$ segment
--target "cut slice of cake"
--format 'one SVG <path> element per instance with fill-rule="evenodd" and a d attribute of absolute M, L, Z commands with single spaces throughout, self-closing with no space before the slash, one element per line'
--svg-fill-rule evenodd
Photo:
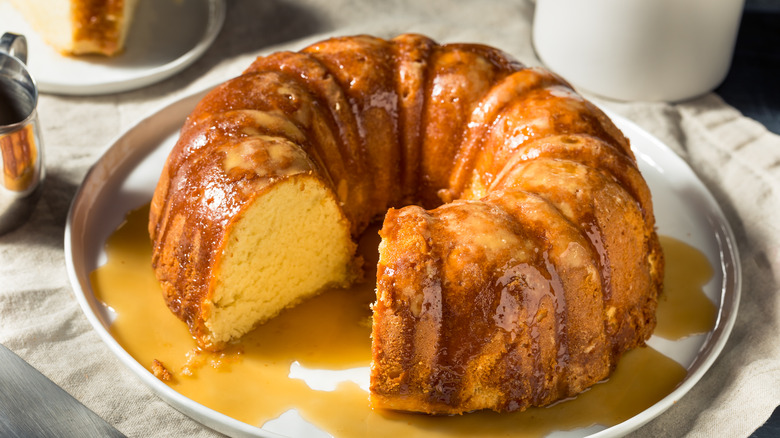
<path fill-rule="evenodd" d="M 278 315 L 282 310 L 292 307 L 330 287 L 347 287 L 358 276 L 359 264 L 354 258 L 356 247 L 350 236 L 349 224 L 328 188 L 316 177 L 303 173 L 269 185 L 266 191 L 230 225 L 224 240 L 224 246 L 212 271 L 219 274 L 211 277 L 211 295 L 202 303 L 201 310 L 207 330 L 204 339 L 209 339 L 209 345 L 223 345 L 242 336 L 258 325 Z"/>

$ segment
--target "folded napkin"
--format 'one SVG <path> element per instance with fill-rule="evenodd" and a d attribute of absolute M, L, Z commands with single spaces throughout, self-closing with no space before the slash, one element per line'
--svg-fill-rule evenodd
<path fill-rule="evenodd" d="M 491 0 L 478 2 L 347 0 L 230 0 L 225 26 L 213 46 L 191 67 L 172 78 L 138 91 L 95 97 L 41 96 L 39 104 L 48 172 L 43 195 L 27 225 L 0 238 L 0 341 L 128 436 L 214 436 L 218 434 L 178 412 L 157 397 L 115 358 L 90 326 L 74 299 L 64 264 L 63 233 L 69 204 L 83 177 L 113 138 L 151 111 L 186 94 L 239 74 L 257 55 L 279 49 L 297 49 L 327 36 L 366 33 L 387 37 L 404 32 L 420 32 L 443 42 L 480 42 L 499 47 L 529 65 L 538 65 L 531 43 L 532 2 Z M 742 299 L 735 327 L 722 353 L 699 383 L 667 411 L 633 434 L 638 437 L 675 436 L 747 436 L 768 418 L 780 401 L 780 356 L 779 329 L 780 223 L 774 217 L 780 210 L 780 138 L 732 108 L 713 94 L 682 103 L 620 103 L 593 98 L 597 103 L 632 120 L 667 144 L 687 161 L 719 201 L 737 237 L 743 271 Z"/>

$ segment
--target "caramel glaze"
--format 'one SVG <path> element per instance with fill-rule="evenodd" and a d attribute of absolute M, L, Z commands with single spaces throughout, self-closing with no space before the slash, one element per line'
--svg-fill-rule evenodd
<path fill-rule="evenodd" d="M 369 409 L 365 392 L 347 381 L 338 385 L 334 391 L 317 391 L 290 375 L 291 364 L 297 362 L 309 368 L 335 371 L 348 368 L 367 366 L 370 360 L 369 319 L 371 315 L 368 305 L 374 298 L 373 276 L 349 290 L 333 290 L 287 311 L 243 338 L 242 342 L 218 354 L 200 350 L 181 322 L 168 311 L 161 299 L 159 286 L 148 263 L 151 247 L 145 236 L 147 209 L 131 212 L 126 222 L 106 243 L 107 263 L 92 273 L 90 278 L 96 297 L 118 313 L 110 331 L 124 349 L 144 366 L 154 370 L 164 366 L 160 374 L 167 385 L 191 399 L 240 421 L 260 426 L 294 406 L 309 422 L 338 437 L 416 437 L 476 435 L 484 437 L 540 437 L 554 431 L 564 431 L 598 424 L 608 427 L 622 422 L 643 411 L 670 393 L 686 375 L 685 368 L 648 347 L 635 349 L 624 355 L 609 380 L 598 384 L 574 398 L 545 408 L 531 408 L 521 413 L 499 414 L 484 411 L 460 416 L 428 416 Z M 677 337 L 711 330 L 717 312 L 700 287 L 711 278 L 712 268 L 700 252 L 675 239 L 661 237 L 669 263 L 665 293 L 658 310 L 659 330 Z M 361 241 L 360 252 L 370 265 L 376 258 L 377 235 L 372 229 Z M 505 326 L 511 318 L 511 313 L 496 313 L 497 324 Z M 496 279 L 506 287 L 511 276 Z M 524 265 L 516 269 L 529 271 Z"/>
<path fill-rule="evenodd" d="M 124 0 L 82 0 L 71 2 L 71 14 L 74 24 L 73 41 L 87 40 L 94 41 L 99 44 L 101 52 L 107 54 L 113 54 L 118 50 L 120 35 L 119 23 L 124 13 Z"/>
<path fill-rule="evenodd" d="M 570 396 L 607 377 L 623 353 L 644 343 L 654 329 L 656 302 L 662 286 L 663 258 L 657 236 L 649 191 L 638 170 L 627 139 L 598 108 L 575 93 L 565 81 L 544 69 L 526 68 L 495 48 L 472 44 L 440 45 L 421 35 L 403 35 L 388 41 L 368 36 L 334 38 L 295 52 L 282 52 L 259 58 L 242 75 L 209 92 L 189 117 L 163 171 L 151 205 L 149 231 L 153 241 L 153 264 L 168 304 L 206 349 L 222 347 L 203 343 L 205 316 L 200 304 L 209 299 L 225 237 L 247 204 L 259 199 L 278 180 L 308 172 L 332 187 L 355 236 L 388 209 L 414 202 L 432 211 L 413 206 L 391 211 L 385 216 L 373 330 L 372 403 L 376 407 L 438 413 L 461 413 L 476 409 L 520 410 Z M 249 148 L 248 165 L 229 167 L 230 156 Z"/>
<path fill-rule="evenodd" d="M 458 201 L 445 205 L 429 215 L 417 207 L 390 211 L 388 215 L 409 216 L 388 218 L 382 232 L 385 246 L 379 266 L 374 331 L 375 353 L 372 380 L 372 404 L 392 403 L 393 407 L 403 410 L 407 402 L 434 412 L 463 412 L 492 406 L 497 410 L 522 410 L 532 405 L 540 406 L 575 394 L 607 376 L 613 365 L 604 331 L 603 308 L 596 258 L 584 237 L 549 204 L 538 196 L 522 192 L 499 194 L 490 202 Z M 388 402 L 382 399 L 387 393 L 402 395 Z M 476 233 L 463 237 L 462 225 Z M 427 246 L 427 241 L 449 242 L 445 245 Z M 395 275 L 415 269 L 419 275 Z M 479 232 L 486 226 L 492 228 L 490 233 Z M 517 213 L 533 209 L 534 215 Z"/>
<path fill-rule="evenodd" d="M 666 290 L 673 289 L 668 293 L 664 293 L 659 300 L 658 309 L 658 322 L 654 334 L 661 337 L 672 340 L 677 340 L 693 334 L 705 333 L 711 330 L 715 325 L 718 314 L 716 306 L 707 296 L 697 292 L 712 279 L 713 269 L 706 257 L 700 252 L 681 241 L 667 236 L 661 236 L 660 240 L 665 251 L 675 255 L 677 263 L 667 265 L 664 282 L 667 286 Z"/>

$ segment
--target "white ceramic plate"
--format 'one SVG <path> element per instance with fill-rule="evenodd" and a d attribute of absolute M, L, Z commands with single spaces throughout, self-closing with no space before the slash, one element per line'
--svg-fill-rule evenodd
<path fill-rule="evenodd" d="M 115 57 L 93 56 L 65 57 L 48 45 L 42 39 L 10 4 L 0 1 L 0 32 L 13 32 L 25 35 L 28 42 L 28 66 L 38 84 L 40 92 L 73 95 L 93 95 L 120 92 L 139 88 L 165 79 L 187 67 L 201 56 L 215 39 L 224 22 L 226 5 L 225 0 L 139 0 L 135 16 L 128 34 L 125 51 Z"/>
<path fill-rule="evenodd" d="M 295 416 L 278 420 L 262 429 L 238 421 L 198 404 L 176 392 L 155 377 L 128 354 L 109 333 L 111 315 L 95 297 L 89 281 L 89 273 L 105 261 L 103 250 L 106 240 L 122 221 L 128 211 L 149 202 L 167 154 L 174 144 L 183 121 L 204 93 L 199 93 L 178 101 L 153 114 L 116 139 L 87 175 L 72 203 L 65 230 L 65 251 L 68 271 L 75 294 L 88 319 L 115 355 L 148 386 L 171 405 L 200 422 L 218 431 L 237 436 L 289 436 L 311 436 L 311 427 Z M 710 193 L 683 160 L 655 138 L 624 118 L 610 114 L 615 122 L 631 140 L 642 171 L 652 191 L 659 233 L 682 240 L 705 254 L 714 268 L 715 275 L 704 291 L 719 309 L 716 326 L 710 333 L 672 342 L 654 337 L 649 342 L 654 348 L 683 365 L 688 371 L 687 377 L 671 394 L 633 418 L 607 429 L 592 428 L 560 433 L 555 436 L 621 436 L 639 427 L 673 405 L 697 382 L 712 364 L 724 345 L 735 321 L 740 293 L 741 274 L 735 239 L 723 214 Z"/>

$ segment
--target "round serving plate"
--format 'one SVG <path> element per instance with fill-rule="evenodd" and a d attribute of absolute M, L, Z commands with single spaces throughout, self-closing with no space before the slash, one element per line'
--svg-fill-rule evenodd
<path fill-rule="evenodd" d="M 95 296 L 89 280 L 90 273 L 105 262 L 104 246 L 107 239 L 122 222 L 127 212 L 149 202 L 166 158 L 177 138 L 182 122 L 206 92 L 200 92 L 178 100 L 153 113 L 116 138 L 87 174 L 71 205 L 65 230 L 65 252 L 68 271 L 75 295 L 90 323 L 120 361 L 165 401 L 204 425 L 233 436 L 310 436 L 315 430 L 299 416 L 275 420 L 259 427 L 238 421 L 195 402 L 171 389 L 130 356 L 108 331 L 113 315 Z M 715 273 L 703 290 L 718 308 L 717 323 L 712 331 L 671 342 L 654 336 L 649 342 L 651 346 L 687 369 L 687 375 L 674 391 L 636 416 L 609 428 L 598 427 L 553 433 L 557 436 L 578 437 L 589 436 L 598 437 L 621 436 L 640 427 L 669 408 L 696 384 L 712 364 L 722 349 L 734 324 L 740 295 L 741 273 L 735 238 L 724 215 L 712 195 L 684 161 L 660 141 L 625 118 L 607 113 L 630 140 L 641 170 L 651 189 L 659 234 L 676 238 L 699 250 L 707 257 Z"/>

